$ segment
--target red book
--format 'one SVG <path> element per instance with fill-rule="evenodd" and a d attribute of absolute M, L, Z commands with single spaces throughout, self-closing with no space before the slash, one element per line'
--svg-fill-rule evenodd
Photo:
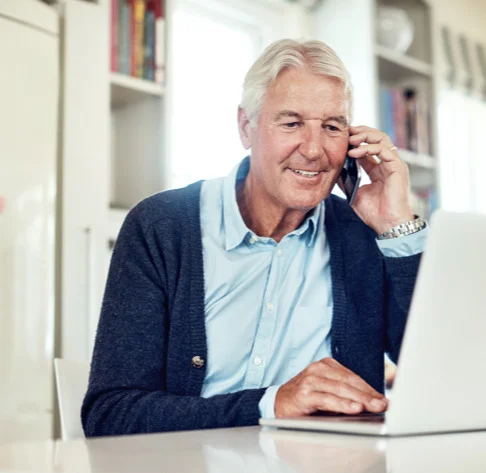
<path fill-rule="evenodd" d="M 114 73 L 118 71 L 118 0 L 112 0 L 111 3 L 111 69 Z"/>

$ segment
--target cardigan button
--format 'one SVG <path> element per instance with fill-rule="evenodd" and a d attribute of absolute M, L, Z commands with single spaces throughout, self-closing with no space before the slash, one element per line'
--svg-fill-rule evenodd
<path fill-rule="evenodd" d="M 203 367 L 205 363 L 205 361 L 202 357 L 198 356 L 194 356 L 192 359 L 192 366 L 199 369 Z"/>

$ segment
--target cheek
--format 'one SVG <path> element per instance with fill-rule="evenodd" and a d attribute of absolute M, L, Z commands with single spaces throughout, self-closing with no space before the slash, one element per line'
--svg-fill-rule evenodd
<path fill-rule="evenodd" d="M 268 132 L 260 136 L 258 142 L 258 154 L 263 156 L 265 161 L 269 166 L 276 163 L 280 164 L 285 162 L 293 153 L 298 146 L 298 140 L 290 134 L 286 135 L 285 134 Z"/>
<path fill-rule="evenodd" d="M 337 143 L 332 143 L 327 147 L 326 152 L 331 162 L 335 166 L 340 166 L 343 164 L 347 154 L 348 146 L 348 140 Z"/>

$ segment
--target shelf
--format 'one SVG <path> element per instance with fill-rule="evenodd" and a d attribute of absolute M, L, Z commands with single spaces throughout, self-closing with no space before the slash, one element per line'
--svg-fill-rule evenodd
<path fill-rule="evenodd" d="M 117 108 L 126 106 L 146 99 L 150 97 L 161 97 L 164 93 L 163 87 L 157 83 L 117 73 L 111 73 L 110 79 L 111 87 L 111 101 L 112 107 Z"/>
<path fill-rule="evenodd" d="M 384 46 L 376 45 L 374 49 L 379 60 L 380 78 L 390 81 L 395 81 L 418 74 L 427 77 L 432 77 L 433 73 L 433 69 L 431 65 L 426 62 L 420 60 L 397 52 Z"/>
<path fill-rule="evenodd" d="M 434 169 L 438 166 L 435 158 L 428 155 L 418 154 L 414 152 L 407 150 L 403 149 L 399 149 L 398 151 L 400 158 L 408 164 L 414 166 L 426 169 Z"/>

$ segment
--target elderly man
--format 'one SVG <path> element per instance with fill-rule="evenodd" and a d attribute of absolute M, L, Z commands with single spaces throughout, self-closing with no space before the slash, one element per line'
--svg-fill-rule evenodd
<path fill-rule="evenodd" d="M 346 69 L 334 52 L 322 42 L 279 41 L 269 46 L 247 73 L 238 119 L 241 141 L 250 153 L 227 178 L 195 183 L 185 188 L 160 193 L 143 200 L 128 215 L 115 245 L 96 339 L 89 386 L 81 414 L 86 435 L 91 436 L 250 425 L 258 423 L 259 417 L 304 415 L 324 411 L 350 414 L 384 411 L 384 352 L 397 360 L 425 236 L 424 223 L 412 214 L 408 201 L 409 178 L 406 164 L 401 161 L 388 135 L 366 126 L 350 127 L 351 87 Z M 341 172 L 349 144 L 355 146 L 348 155 L 358 160 L 373 181 L 359 189 L 353 206 L 330 193 Z M 381 239 L 396 227 L 400 238 Z"/>

